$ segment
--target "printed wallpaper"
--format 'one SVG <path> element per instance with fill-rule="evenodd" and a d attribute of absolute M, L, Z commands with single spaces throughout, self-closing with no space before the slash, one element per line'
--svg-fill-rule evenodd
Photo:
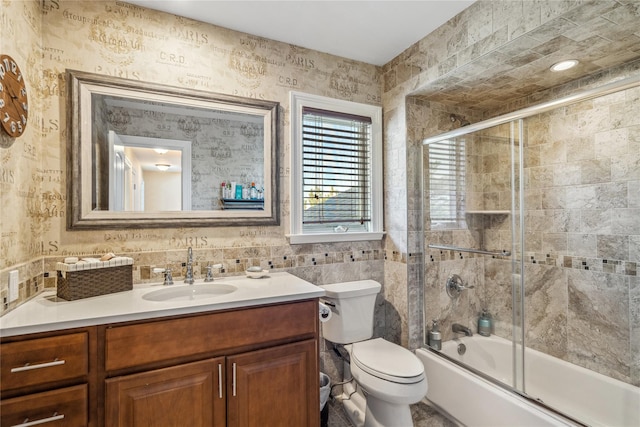
<path fill-rule="evenodd" d="M 33 277 L 37 286 L 43 286 L 38 276 L 49 271 L 55 260 L 68 255 L 84 255 L 108 252 L 127 253 L 135 258 L 137 253 L 179 250 L 181 254 L 189 245 L 196 249 L 216 249 L 250 247 L 278 247 L 278 251 L 293 252 L 285 236 L 289 227 L 289 131 L 288 105 L 289 91 L 294 90 L 376 105 L 381 105 L 381 68 L 333 56 L 116 1 L 67 1 L 63 0 L 21 1 L 2 0 L 0 16 L 3 32 L 0 50 L 15 57 L 25 74 L 29 91 L 30 113 L 28 129 L 22 137 L 10 142 L 3 135 L 0 168 L 2 214 L 0 260 L 2 279 L 11 268 L 19 268 L 21 281 Z M 275 227 L 238 228 L 74 231 L 66 231 L 67 188 L 66 93 L 64 74 L 66 69 L 70 69 L 219 93 L 279 102 L 281 106 L 280 177 L 281 222 Z M 27 283 L 25 294 L 33 292 L 33 284 Z M 380 242 L 372 242 L 372 248 L 380 248 Z M 45 265 L 41 266 L 41 256 L 45 256 Z M 274 257 L 264 257 L 262 263 Z"/>

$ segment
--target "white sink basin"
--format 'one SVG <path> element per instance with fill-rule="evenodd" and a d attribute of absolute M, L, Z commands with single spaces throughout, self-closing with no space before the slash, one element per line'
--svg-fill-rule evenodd
<path fill-rule="evenodd" d="M 185 301 L 212 298 L 231 293 L 236 291 L 237 287 L 232 285 L 221 283 L 212 283 L 208 284 L 200 284 L 178 287 L 168 287 L 146 293 L 141 298 L 151 301 Z"/>

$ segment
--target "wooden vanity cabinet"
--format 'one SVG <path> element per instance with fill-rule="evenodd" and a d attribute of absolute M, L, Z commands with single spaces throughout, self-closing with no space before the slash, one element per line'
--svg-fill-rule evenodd
<path fill-rule="evenodd" d="M 222 426 L 304 426 L 314 427 L 319 425 L 319 368 L 317 299 L 299 302 L 249 308 L 105 327 L 105 426 L 113 426 Z"/>
<path fill-rule="evenodd" d="M 0 351 L 0 426 L 26 425 L 112 427 L 116 426 L 175 427 L 241 427 L 268 426 L 319 427 L 319 340 L 318 299 L 301 301 L 177 316 L 2 338 Z"/>

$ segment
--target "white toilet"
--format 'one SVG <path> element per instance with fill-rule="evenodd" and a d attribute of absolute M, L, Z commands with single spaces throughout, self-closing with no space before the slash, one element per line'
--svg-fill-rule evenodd
<path fill-rule="evenodd" d="M 372 280 L 361 280 L 320 286 L 326 291 L 326 296 L 321 299 L 327 305 L 331 307 L 332 315 L 327 322 L 322 323 L 324 339 L 337 344 L 343 344 L 350 356 L 351 364 L 345 363 L 345 381 L 353 377 L 357 386 L 350 383 L 345 384 L 342 399 L 346 412 L 357 427 L 404 427 L 413 426 L 409 405 L 420 401 L 427 393 L 427 380 L 422 363 L 411 351 L 380 338 L 372 339 L 375 301 L 382 285 Z"/>

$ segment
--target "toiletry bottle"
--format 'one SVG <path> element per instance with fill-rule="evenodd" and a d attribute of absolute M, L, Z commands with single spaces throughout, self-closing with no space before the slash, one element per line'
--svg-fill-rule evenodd
<path fill-rule="evenodd" d="M 487 337 L 491 335 L 492 325 L 492 320 L 491 316 L 486 308 L 484 308 L 478 319 L 478 333 L 483 336 L 487 336 Z"/>
<path fill-rule="evenodd" d="M 250 193 L 250 199 L 254 200 L 258 198 L 258 193 L 257 189 L 255 185 L 255 182 L 251 182 Z"/>
<path fill-rule="evenodd" d="M 243 186 L 242 195 L 242 199 L 246 200 L 249 199 L 250 191 L 250 183 L 249 185 L 248 183 Z"/>
<path fill-rule="evenodd" d="M 223 199 L 227 198 L 226 195 L 226 184 L 227 183 L 223 182 L 221 184 L 221 196 Z"/>
<path fill-rule="evenodd" d="M 235 193 L 235 199 L 242 199 L 243 193 L 243 188 L 241 184 L 237 183 L 236 182 Z"/>
<path fill-rule="evenodd" d="M 439 330 L 439 326 L 438 321 L 434 319 L 432 322 L 432 327 L 429 332 L 428 341 L 428 345 L 432 348 L 436 350 L 441 350 L 442 346 L 441 332 Z"/>

